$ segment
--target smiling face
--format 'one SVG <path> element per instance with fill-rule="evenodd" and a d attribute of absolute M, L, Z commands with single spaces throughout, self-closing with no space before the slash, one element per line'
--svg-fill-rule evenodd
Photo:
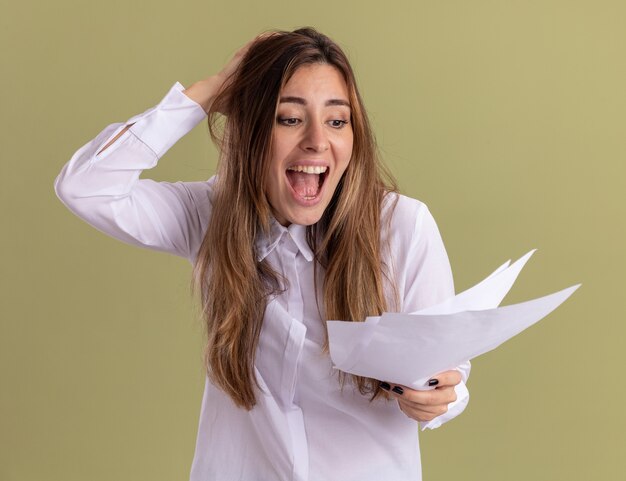
<path fill-rule="evenodd" d="M 276 118 L 273 130 L 270 168 L 266 190 L 276 220 L 286 226 L 290 224 L 311 225 L 319 221 L 330 202 L 337 186 L 349 163 L 352 154 L 353 136 L 349 98 L 347 85 L 340 71 L 331 65 L 319 63 L 299 67 L 288 81 L 279 95 Z"/>

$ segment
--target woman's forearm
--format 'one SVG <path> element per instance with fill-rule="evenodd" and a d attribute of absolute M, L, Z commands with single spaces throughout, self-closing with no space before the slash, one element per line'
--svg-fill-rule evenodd
<path fill-rule="evenodd" d="M 129 124 L 112 139 L 96 154 L 98 155 L 108 148 L 111 145 L 129 129 L 134 123 L 130 124 Z"/>
<path fill-rule="evenodd" d="M 182 92 L 197 103 L 201 105 L 205 112 L 209 112 L 208 111 L 223 82 L 218 76 L 212 76 L 196 82 Z M 127 131 L 133 124 L 129 124 L 101 149 L 98 153 L 99 154 L 105 150 Z"/>

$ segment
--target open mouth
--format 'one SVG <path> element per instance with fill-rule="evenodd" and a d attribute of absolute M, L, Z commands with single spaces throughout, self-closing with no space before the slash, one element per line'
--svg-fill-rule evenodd
<path fill-rule="evenodd" d="M 286 172 L 287 178 L 294 192 L 303 200 L 308 201 L 316 199 L 319 195 L 322 189 L 323 184 L 328 172 L 328 167 L 324 166 L 293 166 L 288 168 Z"/>

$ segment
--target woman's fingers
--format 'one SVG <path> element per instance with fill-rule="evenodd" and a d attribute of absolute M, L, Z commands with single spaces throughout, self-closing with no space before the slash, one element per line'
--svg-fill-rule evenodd
<path fill-rule="evenodd" d="M 203 106 L 204 110 L 208 113 L 214 100 L 223 90 L 229 77 L 234 74 L 242 60 L 255 41 L 266 37 L 272 35 L 272 33 L 264 33 L 254 38 L 238 49 L 228 62 L 218 73 L 193 84 L 191 87 L 185 90 L 185 94 L 198 103 Z M 228 115 L 228 105 L 223 104 L 219 108 L 219 112 L 224 115 Z"/>
<path fill-rule="evenodd" d="M 459 384 L 462 379 L 460 372 L 456 370 L 450 370 L 441 373 L 434 377 L 431 381 L 437 380 L 439 382 L 431 384 L 438 387 L 445 386 L 454 386 L 457 384 Z"/>
<path fill-rule="evenodd" d="M 410 406 L 405 403 L 402 403 L 399 399 L 398 404 L 400 409 L 404 414 L 413 419 L 417 421 L 424 422 L 430 421 L 435 418 L 446 413 L 447 411 L 447 405 L 442 406 L 432 407 L 428 410 L 421 409 Z"/>
<path fill-rule="evenodd" d="M 454 386 L 448 386 L 428 391 L 417 391 L 405 388 L 402 394 L 391 391 L 396 398 L 400 408 L 407 416 L 418 421 L 429 421 L 436 417 L 446 413 L 448 410 L 448 405 L 456 400 L 457 396 L 454 390 Z"/>
<path fill-rule="evenodd" d="M 221 78 L 225 79 L 233 73 L 253 43 L 259 40 L 267 37 L 272 35 L 271 31 L 259 35 L 255 37 L 249 41 L 244 45 L 238 49 L 230 60 L 218 74 Z"/>
<path fill-rule="evenodd" d="M 461 382 L 461 374 L 455 370 L 450 370 L 442 373 L 434 377 L 430 384 L 437 387 L 431 390 L 422 391 L 411 389 L 405 386 L 386 383 L 386 382 L 381 383 L 381 387 L 387 391 L 396 398 L 402 411 L 408 416 L 419 421 L 428 421 L 438 416 L 447 412 L 449 404 L 457 400 L 457 396 L 454 387 Z"/>
<path fill-rule="evenodd" d="M 456 393 L 454 389 L 454 385 L 444 385 L 431 390 L 421 391 L 411 389 L 404 386 L 386 384 L 390 387 L 386 390 L 395 397 L 414 404 L 425 405 L 432 405 L 447 404 L 456 400 Z"/>
<path fill-rule="evenodd" d="M 396 398 L 401 399 L 405 402 L 421 406 L 435 406 L 444 404 L 448 404 L 455 401 L 457 397 L 453 386 L 447 386 L 427 391 L 420 391 L 414 390 L 404 387 L 401 394 L 397 391 L 391 391 Z"/>

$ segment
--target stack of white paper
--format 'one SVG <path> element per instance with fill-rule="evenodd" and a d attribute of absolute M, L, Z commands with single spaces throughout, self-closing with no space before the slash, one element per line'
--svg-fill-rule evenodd
<path fill-rule="evenodd" d="M 509 291 L 526 262 L 536 250 L 532 250 L 513 264 L 508 261 L 475 286 L 437 305 L 410 314 L 386 313 L 378 317 L 369 317 L 363 322 L 327 321 L 331 358 L 336 368 L 349 373 L 404 385 L 416 389 L 430 389 L 427 381 L 440 372 L 452 369 L 464 362 L 493 349 L 546 316 L 567 299 L 581 284 L 576 285 L 544 297 L 521 303 L 502 307 L 497 307 Z"/>

